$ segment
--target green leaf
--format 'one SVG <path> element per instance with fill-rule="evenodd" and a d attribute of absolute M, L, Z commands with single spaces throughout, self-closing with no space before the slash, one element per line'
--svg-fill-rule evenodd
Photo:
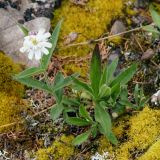
<path fill-rule="evenodd" d="M 118 143 L 118 141 L 116 137 L 113 133 L 114 132 L 110 132 L 109 137 L 107 134 L 107 137 L 112 144 L 117 145 Z"/>
<path fill-rule="evenodd" d="M 110 132 L 106 134 L 103 127 L 100 125 L 98 125 L 99 130 L 101 134 L 105 135 L 105 136 L 112 144 L 117 145 L 118 143 L 118 141 L 116 137 L 112 132 L 111 130 Z"/>
<path fill-rule="evenodd" d="M 67 117 L 66 120 L 67 123 L 71 125 L 82 126 L 86 126 L 91 125 L 91 122 L 85 120 L 80 118 L 74 117 Z"/>
<path fill-rule="evenodd" d="M 139 102 L 139 97 L 138 99 L 139 93 L 139 85 L 137 83 L 134 90 L 134 96 L 136 104 L 140 103 Z"/>
<path fill-rule="evenodd" d="M 120 83 L 118 83 L 114 85 L 111 89 L 111 97 L 112 97 L 115 102 L 116 100 L 120 94 L 121 90 Z"/>
<path fill-rule="evenodd" d="M 115 58 L 112 62 L 107 68 L 106 73 L 106 83 L 109 85 L 113 79 L 113 76 L 118 64 L 118 58 Z"/>
<path fill-rule="evenodd" d="M 115 86 L 113 85 L 120 83 L 122 85 L 126 85 L 124 84 L 128 83 L 128 80 L 129 82 L 135 73 L 137 68 L 137 64 L 132 64 L 134 65 L 130 65 L 132 66 L 130 67 L 124 71 L 122 72 L 112 81 L 111 86 Z"/>
<path fill-rule="evenodd" d="M 80 103 L 77 99 L 65 97 L 63 97 L 63 99 L 62 103 L 66 104 L 64 105 L 75 106 L 79 106 L 80 104 Z"/>
<path fill-rule="evenodd" d="M 46 83 L 36 80 L 32 79 L 34 78 L 28 77 L 29 78 L 24 78 L 18 79 L 16 80 L 23 84 L 29 86 L 27 87 L 32 87 L 37 89 L 41 89 L 49 93 L 52 93 L 51 89 L 50 89 Z"/>
<path fill-rule="evenodd" d="M 30 77 L 34 75 L 36 75 L 44 72 L 45 70 L 41 68 L 33 67 L 31 68 L 29 68 L 16 75 L 12 78 L 17 79 L 18 79 Z"/>
<path fill-rule="evenodd" d="M 88 131 L 84 133 L 82 133 L 82 134 L 77 136 L 73 141 L 72 144 L 75 145 L 79 145 L 86 141 L 89 137 L 91 133 L 92 132 Z"/>
<path fill-rule="evenodd" d="M 99 91 L 99 87 L 101 78 L 101 59 L 99 47 L 100 46 L 96 45 L 92 55 L 91 63 L 90 72 L 90 79 L 92 88 L 94 92 L 94 95 L 97 96 L 98 96 Z"/>
<path fill-rule="evenodd" d="M 91 121 L 92 122 L 93 121 L 86 109 L 84 105 L 83 107 L 82 104 L 79 108 L 79 112 L 81 117 L 86 119 L 87 120 Z"/>
<path fill-rule="evenodd" d="M 62 104 L 57 104 L 52 107 L 54 108 L 51 108 L 50 113 L 51 117 L 53 121 L 57 119 L 58 117 L 59 119 L 59 117 L 62 113 L 64 108 Z"/>
<path fill-rule="evenodd" d="M 73 80 L 72 78 L 75 77 L 79 76 L 77 75 L 79 74 L 74 74 L 65 78 L 64 79 L 63 81 L 59 81 L 56 85 L 55 84 L 53 90 L 54 92 L 60 89 L 66 87 L 64 86 L 70 85 Z"/>
<path fill-rule="evenodd" d="M 160 28 L 160 16 L 156 10 L 155 9 L 153 5 L 149 5 L 151 6 L 149 7 L 152 18 L 155 24 Z"/>
<path fill-rule="evenodd" d="M 107 111 L 105 111 L 104 107 L 100 106 L 102 105 L 97 104 L 95 107 L 95 119 L 102 127 L 106 136 L 107 135 L 111 132 L 112 125 L 110 116 Z"/>
<path fill-rule="evenodd" d="M 109 87 L 105 84 L 100 87 L 99 96 L 101 98 L 105 97 L 109 97 L 111 94 L 111 88 Z"/>
<path fill-rule="evenodd" d="M 52 43 L 52 47 L 53 48 L 49 49 L 49 54 L 47 55 L 43 55 L 41 62 L 41 67 L 45 69 L 46 70 L 48 66 L 53 53 L 55 49 L 57 44 L 58 38 L 62 23 L 63 20 L 62 20 L 60 21 L 59 21 L 54 30 L 51 36 L 50 42 Z"/>
<path fill-rule="evenodd" d="M 142 29 L 149 32 L 157 34 L 160 34 L 160 33 L 155 27 L 151 25 L 146 25 L 148 26 L 143 26 Z"/>
<path fill-rule="evenodd" d="M 26 36 L 28 36 L 29 32 L 29 30 L 21 24 L 19 23 L 17 24 L 18 26 L 24 34 Z"/>
<path fill-rule="evenodd" d="M 74 77 L 72 77 L 74 83 L 84 90 L 88 92 L 89 92 L 92 96 L 93 92 L 91 88 L 90 85 L 89 85 L 86 83 L 82 82 Z"/>
<path fill-rule="evenodd" d="M 54 85 L 55 87 L 58 83 L 62 83 L 64 81 L 64 77 L 63 77 L 62 73 L 58 72 L 56 76 L 55 77 L 53 89 L 54 89 Z M 58 103 L 61 103 L 62 98 L 63 94 L 63 88 L 59 88 L 61 89 L 57 90 L 54 92 L 55 94 L 56 99 Z"/>

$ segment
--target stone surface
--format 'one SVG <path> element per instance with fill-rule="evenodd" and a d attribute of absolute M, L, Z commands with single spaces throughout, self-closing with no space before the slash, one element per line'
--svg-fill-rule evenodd
<path fill-rule="evenodd" d="M 24 36 L 20 29 L 19 28 L 16 23 L 17 23 L 18 20 L 23 20 L 23 18 L 19 13 L 18 11 L 10 8 L 9 11 L 2 9 L 0 9 L 0 15 L 1 19 L 0 28 L 0 38 L 1 36 L 0 43 L 0 49 L 11 57 L 17 62 L 21 63 L 27 66 L 33 66 L 37 65 L 37 62 L 35 61 L 29 61 L 25 54 L 20 53 L 19 49 L 21 48 L 23 44 L 23 40 Z M 39 17 L 24 24 L 30 31 L 37 31 L 41 28 L 45 28 L 46 31 L 49 31 L 50 27 L 50 20 L 47 18 L 43 17 Z M 12 11 L 12 15 L 11 13 Z"/>
<path fill-rule="evenodd" d="M 116 21 L 115 21 L 111 29 L 111 35 L 117 34 L 122 32 L 126 31 L 126 28 L 124 24 L 122 24 L 124 23 L 119 20 L 118 20 Z"/>

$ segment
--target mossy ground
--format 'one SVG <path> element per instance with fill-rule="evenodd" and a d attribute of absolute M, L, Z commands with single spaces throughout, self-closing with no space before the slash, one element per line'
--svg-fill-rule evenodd
<path fill-rule="evenodd" d="M 55 140 L 51 146 L 45 149 L 40 149 L 38 150 L 36 156 L 37 154 L 37 160 L 48 160 L 52 159 L 57 160 L 68 160 L 75 154 L 74 151 L 74 146 L 71 144 L 73 139 L 74 139 L 74 137 L 70 135 L 71 136 L 68 136 L 62 135 L 60 138 Z"/>
<path fill-rule="evenodd" d="M 107 28 L 115 18 L 122 15 L 123 1 L 124 0 L 118 0 L 114 1 L 110 0 L 105 1 L 97 0 L 91 0 L 85 5 L 87 6 L 80 6 L 72 4 L 69 0 L 64 0 L 62 3 L 62 7 L 54 12 L 54 18 L 52 22 L 52 26 L 54 27 L 58 20 L 59 21 L 62 17 L 64 20 L 59 40 L 59 47 L 61 48 L 58 54 L 62 56 L 70 56 L 81 57 L 85 55 L 89 54 L 93 47 L 94 46 L 88 45 L 75 47 L 65 48 L 64 41 L 65 37 L 69 35 L 72 31 L 78 33 L 78 38 L 73 42 L 75 43 L 87 41 L 93 39 L 98 38 L 103 35 L 103 33 L 107 32 Z M 68 72 L 73 71 L 71 72 L 76 71 L 78 70 L 81 74 L 83 77 L 84 71 L 88 68 L 84 66 L 78 66 L 78 67 L 73 63 L 64 66 L 64 67 Z"/>
<path fill-rule="evenodd" d="M 2 126 L 22 120 L 20 115 L 22 111 L 25 111 L 24 103 L 22 99 L 21 100 L 23 93 L 24 95 L 24 86 L 17 82 L 12 79 L 12 76 L 19 72 L 20 72 L 21 69 L 19 65 L 14 63 L 9 57 L 4 54 L 5 53 L 0 52 L 0 133 L 10 131 L 12 130 L 13 131 L 17 130 L 20 126 L 19 125 L 15 125 L 11 127 L 2 127 Z"/>
<path fill-rule="evenodd" d="M 160 155 L 157 152 L 157 146 L 159 146 L 159 140 L 158 140 L 160 133 L 160 129 L 159 131 L 160 125 L 160 111 L 158 110 L 150 109 L 149 107 L 145 107 L 144 109 L 137 114 L 133 116 L 126 119 L 124 119 L 119 122 L 119 126 L 114 126 L 114 131 L 118 138 L 119 138 L 120 142 L 119 146 L 115 147 L 109 144 L 107 140 L 106 139 L 102 137 L 99 142 L 99 152 L 100 152 L 104 151 L 109 152 L 115 156 L 115 160 L 124 160 L 135 159 L 139 160 L 143 159 L 148 156 L 151 158 L 145 160 L 151 160 L 154 156 L 156 160 L 160 159 Z"/>

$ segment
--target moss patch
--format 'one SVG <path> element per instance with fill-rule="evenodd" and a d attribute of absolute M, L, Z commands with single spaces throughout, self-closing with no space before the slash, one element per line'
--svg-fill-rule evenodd
<path fill-rule="evenodd" d="M 13 96 L 17 96 L 21 97 L 23 95 L 24 91 L 24 86 L 17 82 L 12 79 L 12 76 L 16 74 L 21 71 L 21 69 L 19 65 L 14 63 L 11 58 L 10 58 L 4 54 L 5 53 L 0 52 L 0 92 L 4 92 L 8 94 L 10 97 L 10 95 Z"/>
<path fill-rule="evenodd" d="M 37 154 L 37 160 L 48 160 L 52 159 L 57 160 L 69 160 L 69 159 L 74 153 L 74 148 L 71 144 L 71 143 L 74 138 L 73 136 L 67 136 L 63 135 L 60 139 L 55 140 L 51 146 L 45 149 L 40 149 L 38 150 L 36 156 Z"/>
<path fill-rule="evenodd" d="M 122 0 L 118 0 L 114 1 L 110 0 L 105 1 L 99 0 L 90 0 L 87 4 L 86 6 L 82 7 L 72 4 L 69 0 L 64 0 L 61 8 L 56 10 L 55 13 L 54 19 L 52 22 L 52 26 L 55 26 L 55 22 L 56 24 L 61 18 L 65 18 L 64 19 L 63 25 L 60 37 L 60 46 L 63 46 L 64 40 L 64 38 L 72 32 L 75 32 L 79 34 L 78 39 L 74 42 L 81 42 L 100 37 L 105 31 L 106 33 L 107 26 L 110 25 L 111 21 L 118 16 L 122 14 L 123 2 Z M 73 47 L 59 51 L 60 56 L 61 55 L 67 55 L 81 56 L 85 55 L 89 53 L 90 49 L 88 46 L 79 46 L 77 47 Z"/>
<path fill-rule="evenodd" d="M 120 160 L 137 159 L 142 155 L 145 154 L 149 155 L 153 155 L 153 153 L 149 151 L 151 150 L 156 151 L 156 147 L 154 149 L 154 144 L 160 134 L 160 129 L 159 131 L 160 125 L 160 110 L 155 110 L 148 108 L 150 107 L 146 107 L 136 115 L 130 118 L 128 122 L 129 123 L 125 123 L 126 127 L 123 127 L 124 129 L 126 128 L 125 135 L 124 133 L 122 134 L 122 131 L 119 132 L 122 138 L 122 135 L 124 136 L 123 142 L 119 146 L 115 147 L 109 144 L 108 141 L 103 138 L 100 139 L 99 153 L 100 152 L 104 151 L 108 151 L 111 153 L 115 155 L 116 160 Z M 160 155 L 157 153 L 155 153 L 155 157 L 159 159 L 160 159 Z M 124 123 L 120 124 L 120 125 L 124 126 Z M 157 146 L 160 143 L 156 142 L 159 143 L 155 146 Z M 146 153 L 144 151 L 148 150 Z M 153 149 L 152 146 L 152 144 L 153 145 Z M 150 148 L 149 150 L 147 149 Z"/>

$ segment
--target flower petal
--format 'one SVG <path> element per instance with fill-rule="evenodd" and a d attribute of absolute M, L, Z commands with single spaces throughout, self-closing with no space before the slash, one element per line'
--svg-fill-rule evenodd
<path fill-rule="evenodd" d="M 49 53 L 48 49 L 44 48 L 43 47 L 42 52 L 46 55 L 50 54 Z"/>
<path fill-rule="evenodd" d="M 42 55 L 41 51 L 37 51 L 35 54 L 35 58 L 36 60 L 40 60 L 42 56 Z"/>
<path fill-rule="evenodd" d="M 43 47 L 50 48 L 52 47 L 52 44 L 48 42 L 41 42 L 43 46 Z"/>
<path fill-rule="evenodd" d="M 31 61 L 33 59 L 34 53 L 33 51 L 30 51 L 28 55 L 28 57 Z"/>

